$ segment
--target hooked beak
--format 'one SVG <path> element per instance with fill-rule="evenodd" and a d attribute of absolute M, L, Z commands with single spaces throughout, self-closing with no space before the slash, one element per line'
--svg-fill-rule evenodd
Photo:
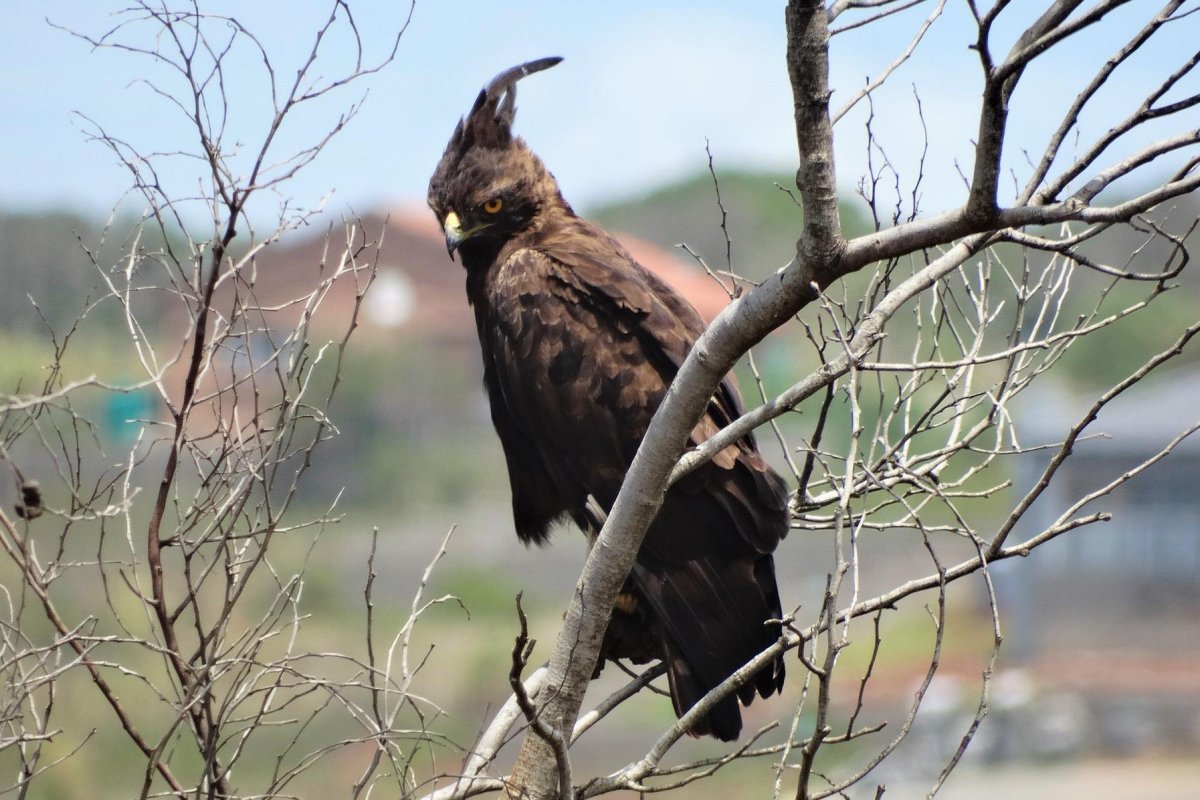
<path fill-rule="evenodd" d="M 443 223 L 443 227 L 447 251 L 453 261 L 455 251 L 461 242 L 465 238 L 461 225 L 461 220 L 455 212 L 451 211 L 446 216 Z"/>

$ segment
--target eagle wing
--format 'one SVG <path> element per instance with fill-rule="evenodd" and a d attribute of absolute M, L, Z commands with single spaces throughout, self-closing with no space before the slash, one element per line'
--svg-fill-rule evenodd
<path fill-rule="evenodd" d="M 607 234 L 575 217 L 569 228 L 544 232 L 537 243 L 503 252 L 476 307 L 493 419 L 507 456 L 518 535 L 528 541 L 544 541 L 550 523 L 566 514 L 585 527 L 597 528 L 586 509 L 589 494 L 608 512 L 653 415 L 682 362 L 705 325 L 684 299 L 639 265 Z M 621 654 L 666 659 L 678 714 L 778 637 L 779 627 L 763 623 L 781 616 L 771 554 L 786 531 L 786 489 L 747 436 L 671 488 L 640 550 L 632 581 L 667 635 L 661 638 L 662 653 Z M 741 414 L 736 389 L 729 379 L 722 383 L 690 437 L 695 446 Z M 736 702 L 732 697 L 694 731 L 735 739 L 741 724 Z M 777 691 L 783 682 L 781 660 L 742 689 L 742 702 Z"/>

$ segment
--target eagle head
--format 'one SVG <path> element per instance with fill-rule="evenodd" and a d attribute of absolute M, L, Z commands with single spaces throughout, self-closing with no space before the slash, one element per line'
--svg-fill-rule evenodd
<path fill-rule="evenodd" d="M 565 206 L 553 177 L 519 137 L 512 135 L 512 125 L 515 115 L 516 83 L 525 76 L 551 67 L 561 61 L 561 57 L 546 57 L 513 67 L 499 74 L 481 91 L 467 115 L 459 121 L 429 183 L 428 202 L 443 228 L 449 255 L 462 248 L 464 263 L 469 268 L 472 262 L 486 264 L 509 239 L 534 225 L 540 211 L 554 202 Z"/>

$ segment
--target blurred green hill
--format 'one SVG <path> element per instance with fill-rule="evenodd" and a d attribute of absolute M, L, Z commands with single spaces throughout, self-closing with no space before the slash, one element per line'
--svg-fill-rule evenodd
<path fill-rule="evenodd" d="M 726 270 L 727 242 L 734 273 L 758 281 L 791 261 L 802 217 L 790 176 L 763 172 L 719 171 L 714 176 L 706 171 L 639 196 L 584 210 L 584 215 L 613 230 L 626 230 L 668 249 L 685 244 L 716 270 Z M 1154 301 L 1152 314 L 1140 314 L 1079 341 L 1064 358 L 1057 380 L 1081 390 L 1107 386 L 1137 368 L 1148 354 L 1169 346 L 1174 340 L 1167 334 L 1196 319 L 1200 288 L 1200 273 L 1190 268 L 1165 283 L 1172 288 Z M 1169 261 L 1178 264 L 1179 252 L 1152 237 L 1146 220 L 1112 228 L 1081 245 L 1080 252 L 1094 262 L 1117 269 L 1153 274 L 1162 272 Z M 1095 293 L 1081 290 L 1100 287 L 1106 294 L 1104 310 L 1109 313 L 1136 300 L 1146 293 L 1147 282 L 1114 280 L 1110 275 L 1082 268 L 1076 271 L 1077 297 Z M 1187 234 L 1200 213 L 1200 196 L 1183 197 L 1156 212 L 1154 223 L 1179 236 Z M 842 229 L 848 238 L 870 232 L 873 225 L 867 205 L 860 197 L 847 192 L 842 205 Z M 1042 267 L 1050 255 L 1002 244 L 995 251 L 1005 268 L 1015 273 Z M 864 275 L 851 275 L 835 288 L 839 297 L 860 297 L 867 281 Z M 905 341 L 909 322 L 901 316 L 893 320 L 888 338 Z M 1067 310 L 1082 315 L 1090 310 L 1081 299 Z M 1012 320 L 1003 313 L 995 321 L 1002 325 Z M 1196 358 L 1186 354 L 1181 364 Z M 724 211 L 725 231 L 721 228 Z"/>
<path fill-rule="evenodd" d="M 685 244 L 716 270 L 726 270 L 726 232 L 733 271 L 747 278 L 758 281 L 788 263 L 795 252 L 795 242 L 804 216 L 794 194 L 794 180 L 783 174 L 730 170 L 715 173 L 701 172 L 643 195 L 584 210 L 584 215 L 609 229 L 627 231 L 669 249 Z M 855 236 L 869 231 L 870 222 L 862 203 L 847 199 L 842 206 L 842 224 L 847 235 Z M 725 231 L 721 229 L 724 208 Z"/>

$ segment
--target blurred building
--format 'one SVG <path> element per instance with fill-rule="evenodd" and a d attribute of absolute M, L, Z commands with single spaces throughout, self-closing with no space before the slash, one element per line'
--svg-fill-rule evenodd
<path fill-rule="evenodd" d="M 291 238 L 266 250 L 257 260 L 263 278 L 259 298 L 266 305 L 294 297 L 314 285 L 349 245 L 358 264 L 375 266 L 374 284 L 364 299 L 360 322 L 363 329 L 355 335 L 370 341 L 416 336 L 425 341 L 477 347 L 474 320 L 465 295 L 465 273 L 460 263 L 447 257 L 443 235 L 429 210 L 413 208 L 388 213 L 371 213 L 342 225 Z M 654 244 L 634 236 L 620 235 L 619 239 L 636 260 L 681 292 L 709 321 L 730 301 L 727 291 L 699 267 Z M 334 287 L 315 320 L 322 331 L 343 327 L 352 313 L 356 286 L 351 280 Z"/>
<path fill-rule="evenodd" d="M 1036 689 L 1008 715 L 1016 732 L 996 754 L 1019 749 L 1020 731 L 1043 725 L 1054 734 L 1053 741 L 1072 743 L 1071 748 L 1130 753 L 1153 749 L 1200 752 L 1200 434 L 1185 435 L 1200 424 L 1200 371 L 1193 367 L 1140 383 L 1105 407 L 1077 443 L 1072 454 L 1010 539 L 1010 545 L 1051 525 L 1081 499 L 1099 491 L 1170 447 L 1171 453 L 1112 491 L 1070 513 L 1070 519 L 1104 511 L 1112 518 L 1070 532 L 1034 550 L 1027 558 L 995 565 L 994 570 L 1005 636 L 1005 662 L 1024 673 Z M 1052 391 L 1027 399 L 1018 412 L 1025 447 L 1057 443 L 1096 400 Z M 1016 488 L 1023 493 L 1038 482 L 1056 447 L 1023 454 Z M 1027 744 L 1037 753 L 1036 737 L 1024 737 Z"/>
<path fill-rule="evenodd" d="M 264 362 L 312 305 L 303 299 L 349 257 L 360 269 L 356 275 L 344 275 L 322 295 L 309 323 L 310 354 L 325 343 L 342 341 L 353 319 L 356 327 L 341 366 L 342 382 L 330 412 L 340 434 L 323 445 L 323 457 L 314 460 L 309 477 L 312 487 L 331 493 L 347 486 L 346 501 L 404 507 L 439 504 L 460 508 L 489 501 L 508 507 L 507 480 L 499 445 L 494 436 L 482 386 L 482 367 L 473 312 L 466 301 L 464 267 L 448 257 L 443 236 L 430 212 L 423 208 L 365 215 L 359 219 L 301 233 L 264 250 L 256 260 L 252 305 L 262 310 L 246 329 L 244 341 L 230 345 L 231 358 L 244 357 L 246 370 Z M 661 248 L 632 236 L 620 240 L 637 260 L 685 295 L 706 319 L 711 319 L 730 301 L 727 291 L 702 269 Z M 248 291 L 247 287 L 231 286 L 228 290 Z"/>

